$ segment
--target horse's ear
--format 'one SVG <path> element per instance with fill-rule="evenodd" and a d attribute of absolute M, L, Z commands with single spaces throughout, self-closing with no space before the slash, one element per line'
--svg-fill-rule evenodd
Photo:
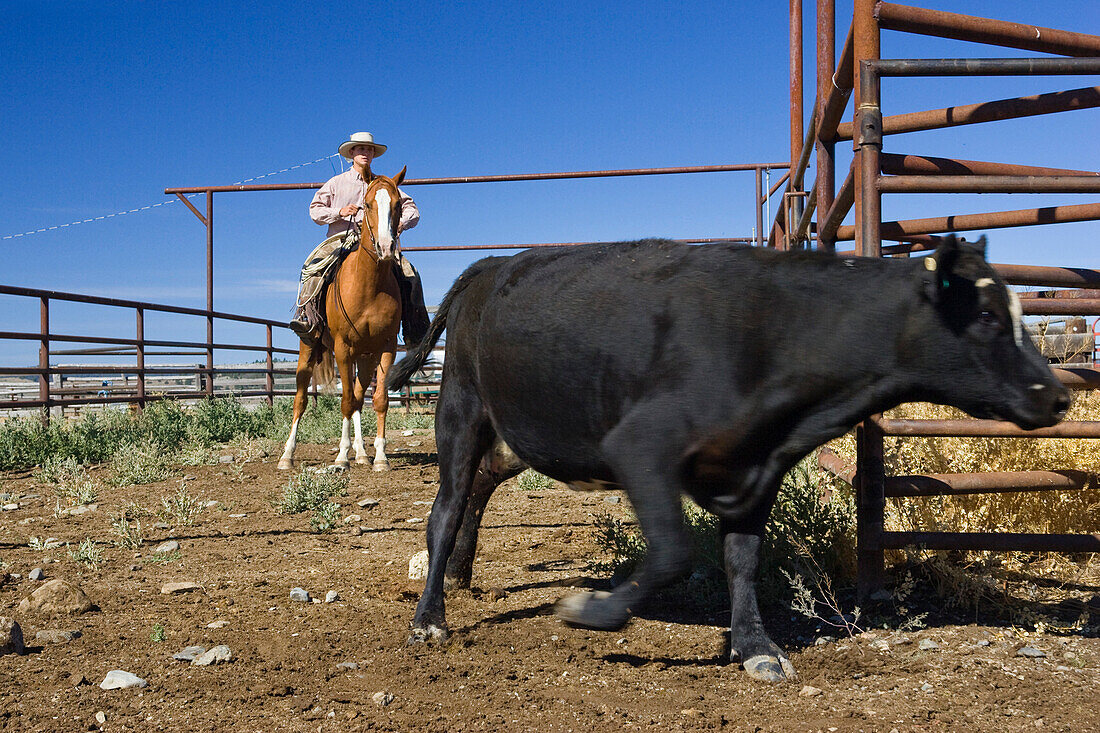
<path fill-rule="evenodd" d="M 401 170 L 393 179 L 395 185 L 400 186 L 403 181 L 406 174 L 407 166 L 404 166 Z"/>

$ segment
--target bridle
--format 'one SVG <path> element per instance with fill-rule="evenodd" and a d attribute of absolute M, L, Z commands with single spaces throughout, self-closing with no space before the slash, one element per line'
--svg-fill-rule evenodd
<path fill-rule="evenodd" d="M 375 233 L 370 224 L 369 217 L 366 210 L 366 197 L 364 197 L 364 207 L 363 228 L 367 230 L 374 252 L 375 259 L 380 262 L 383 257 L 381 246 Z M 399 250 L 399 232 L 395 232 L 393 236 L 393 245 L 395 253 Z M 372 182 L 377 179 L 372 177 Z M 396 222 L 393 229 L 397 228 Z"/>
<path fill-rule="evenodd" d="M 367 200 L 364 195 L 364 205 L 363 228 L 367 230 L 374 252 L 367 250 L 368 254 L 372 254 L 376 263 L 382 263 L 383 255 L 379 241 L 370 225 L 366 204 Z M 363 337 L 356 327 L 353 320 L 347 312 L 340 294 L 340 288 L 336 287 L 335 278 L 333 283 L 335 300 L 341 311 L 346 321 L 351 327 L 357 338 L 362 341 Z M 399 251 L 399 231 L 394 236 L 393 248 L 395 253 Z M 353 227 L 348 231 L 355 231 Z M 394 229 L 398 226 L 395 222 Z M 372 182 L 376 179 L 372 176 Z"/>

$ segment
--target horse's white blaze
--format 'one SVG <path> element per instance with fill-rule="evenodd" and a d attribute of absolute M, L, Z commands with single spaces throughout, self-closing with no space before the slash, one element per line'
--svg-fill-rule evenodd
<path fill-rule="evenodd" d="M 342 421 L 342 431 L 338 455 L 335 461 L 338 464 L 346 464 L 349 449 L 351 445 L 350 434 L 350 420 L 345 417 Z"/>
<path fill-rule="evenodd" d="M 361 419 L 361 412 L 357 409 L 353 414 L 352 419 L 354 430 L 354 440 L 353 445 L 357 459 L 363 456 L 366 452 L 362 434 Z"/>
<path fill-rule="evenodd" d="M 382 256 L 387 257 L 393 254 L 394 241 L 392 235 L 392 225 L 390 219 L 391 198 L 387 190 L 383 188 L 379 188 L 374 196 L 378 214 L 378 229 L 377 236 Z"/>

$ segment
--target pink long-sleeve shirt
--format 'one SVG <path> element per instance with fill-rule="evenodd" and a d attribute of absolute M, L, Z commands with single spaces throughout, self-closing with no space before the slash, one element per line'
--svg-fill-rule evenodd
<path fill-rule="evenodd" d="M 362 207 L 368 183 L 355 169 L 351 168 L 327 181 L 316 193 L 309 207 L 311 219 L 320 225 L 328 225 L 328 237 L 348 231 L 352 223 L 359 224 L 362 220 L 363 211 Z M 415 227 L 419 220 L 419 212 L 412 198 L 399 189 L 401 212 L 398 228 L 398 232 Z M 359 210 L 350 220 L 339 216 L 339 211 L 344 207 L 353 204 L 359 206 Z"/>

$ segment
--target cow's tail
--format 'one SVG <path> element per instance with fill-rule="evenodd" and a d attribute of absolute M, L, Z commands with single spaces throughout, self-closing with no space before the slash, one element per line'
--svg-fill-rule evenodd
<path fill-rule="evenodd" d="M 395 391 L 403 387 L 415 373 L 424 366 L 445 329 L 448 315 L 453 304 L 475 277 L 489 267 L 496 264 L 501 258 L 486 258 L 473 264 L 458 278 L 444 297 L 423 338 L 413 347 L 408 350 L 405 356 L 390 369 L 386 381 L 386 388 L 390 391 Z"/>

